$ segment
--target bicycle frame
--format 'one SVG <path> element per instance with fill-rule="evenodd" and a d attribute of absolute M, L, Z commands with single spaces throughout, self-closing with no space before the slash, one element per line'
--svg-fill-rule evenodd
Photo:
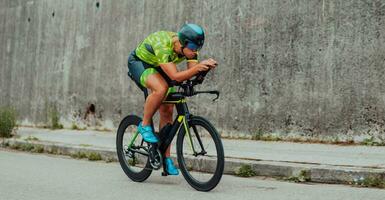
<path fill-rule="evenodd" d="M 147 179 L 153 170 L 158 170 L 163 166 L 162 176 L 168 176 L 167 166 L 163 159 L 171 143 L 177 134 L 176 147 L 177 159 L 181 172 L 188 183 L 194 188 L 199 191 L 210 191 L 218 184 L 222 176 L 224 169 L 224 152 L 222 143 L 219 134 L 211 123 L 205 118 L 198 116 L 194 116 L 190 113 L 187 105 L 186 98 L 194 96 L 198 94 L 213 94 L 217 96 L 212 100 L 214 101 L 219 98 L 220 92 L 216 90 L 206 91 L 195 91 L 194 86 L 202 83 L 208 71 L 204 71 L 197 74 L 193 80 L 188 80 L 181 82 L 172 81 L 170 85 L 179 86 L 178 92 L 170 93 L 162 104 L 171 104 L 176 105 L 177 115 L 172 124 L 168 123 L 162 127 L 158 135 L 160 140 L 158 143 L 146 143 L 143 139 L 139 140 L 137 131 L 131 135 L 132 128 L 127 128 L 130 126 L 138 126 L 142 120 L 139 116 L 133 115 L 127 115 L 121 122 L 117 134 L 116 145 L 120 165 L 127 176 L 132 180 L 137 182 L 141 182 Z M 212 178 L 206 181 L 197 180 L 190 171 L 192 170 L 190 161 L 194 162 L 199 161 L 195 164 L 201 165 L 200 159 L 190 159 L 190 155 L 196 157 L 200 155 L 206 155 L 207 153 L 202 142 L 205 136 L 200 134 L 201 128 L 211 136 L 215 144 L 217 163 Z M 135 82 L 144 93 L 145 100 L 149 94 L 147 88 L 141 86 L 139 83 Z M 129 142 L 129 145 L 124 145 L 124 135 L 129 135 L 132 137 Z M 145 160 L 139 157 L 136 163 L 136 153 L 146 156 Z M 137 162 L 139 168 L 145 167 L 141 170 L 131 169 L 130 166 L 136 166 Z M 184 146 L 190 146 L 192 152 L 184 150 Z M 154 131 L 154 125 L 151 120 L 151 126 Z M 208 157 L 212 157 L 216 155 L 208 155 Z"/>
<path fill-rule="evenodd" d="M 129 143 L 127 150 L 150 157 L 150 153 L 151 154 L 158 150 L 160 154 L 164 157 L 167 149 L 171 143 L 177 133 L 179 132 L 182 125 L 185 130 L 185 134 L 187 134 L 190 146 L 192 150 L 194 156 L 203 155 L 207 153 L 204 148 L 202 141 L 195 126 L 192 127 L 197 139 L 201 149 L 201 152 L 196 152 L 193 142 L 192 136 L 189 130 L 189 126 L 187 123 L 190 119 L 191 115 L 188 109 L 186 101 L 186 97 L 194 96 L 195 95 L 205 93 L 218 95 L 213 101 L 219 98 L 219 91 L 194 91 L 194 85 L 201 84 L 208 71 L 204 71 L 199 73 L 194 80 L 188 80 L 185 82 L 180 82 L 180 83 L 173 81 L 172 85 L 179 86 L 184 92 L 180 92 L 170 93 L 167 97 L 165 101 L 162 102 L 165 104 L 175 104 L 177 111 L 177 116 L 174 121 L 172 125 L 170 131 L 168 123 L 160 132 L 166 132 L 161 134 L 166 137 L 160 141 L 160 145 L 158 144 L 151 144 L 148 146 L 143 146 L 144 140 L 142 139 L 140 146 L 135 146 L 133 145 L 139 133 L 138 130 L 134 135 L 134 136 Z M 130 73 L 127 73 L 134 81 L 144 93 L 145 100 L 148 96 L 148 90 L 136 82 L 135 81 Z M 164 171 L 161 175 L 167 176 L 167 173 L 165 171 L 165 165 L 163 162 L 163 167 Z M 152 130 L 155 130 L 153 123 L 151 119 L 151 124 Z M 144 151 L 139 150 L 144 148 Z"/>
<path fill-rule="evenodd" d="M 168 136 L 164 141 L 161 141 L 159 148 L 160 152 L 164 155 L 164 154 L 168 147 L 171 143 L 175 136 L 179 131 L 182 126 L 185 130 L 186 135 L 187 134 L 190 146 L 195 155 L 198 155 L 205 151 L 199 135 L 195 127 L 193 127 L 194 132 L 201 147 L 202 152 L 198 153 L 195 150 L 193 143 L 192 137 L 187 123 L 191 116 L 187 104 L 186 97 L 182 96 L 177 93 L 171 93 L 167 99 L 162 104 L 175 104 L 176 108 L 178 114 L 175 119 L 171 126 Z M 139 133 L 140 132 L 136 131 L 133 137 L 128 146 L 128 150 L 132 148 L 135 141 Z M 149 155 L 147 153 L 131 149 L 134 152 L 145 155 Z M 147 150 L 143 145 L 143 139 L 139 148 L 144 148 L 147 152 Z"/>

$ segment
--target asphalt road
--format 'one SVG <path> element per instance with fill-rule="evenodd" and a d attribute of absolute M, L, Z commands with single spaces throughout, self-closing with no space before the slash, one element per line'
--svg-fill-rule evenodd
<path fill-rule="evenodd" d="M 210 192 L 200 192 L 196 191 L 188 185 L 182 176 L 172 177 L 160 177 L 160 171 L 155 171 L 148 180 L 143 183 L 135 183 L 128 179 L 121 169 L 118 163 L 92 162 L 84 160 L 76 160 L 68 157 L 18 152 L 0 149 L 0 200 L 52 200 L 103 199 L 155 199 L 159 200 L 166 199 L 216 199 L 254 199 L 268 200 L 272 199 L 287 200 L 298 200 L 302 199 L 321 200 L 331 199 L 340 200 L 346 199 L 353 200 L 358 199 L 385 200 L 385 190 L 377 189 L 361 188 L 339 185 L 311 184 L 299 184 L 260 178 L 242 178 L 224 175 L 218 187 Z"/>

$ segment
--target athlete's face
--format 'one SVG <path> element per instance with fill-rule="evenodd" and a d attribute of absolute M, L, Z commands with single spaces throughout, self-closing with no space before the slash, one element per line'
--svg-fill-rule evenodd
<path fill-rule="evenodd" d="M 194 51 L 186 47 L 182 49 L 183 53 L 187 59 L 192 59 L 196 57 L 197 53 L 197 51 Z"/>

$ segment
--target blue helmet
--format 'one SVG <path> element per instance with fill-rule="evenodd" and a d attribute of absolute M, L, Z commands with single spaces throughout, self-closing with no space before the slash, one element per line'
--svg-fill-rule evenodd
<path fill-rule="evenodd" d="M 178 33 L 179 42 L 180 41 L 183 47 L 186 47 L 192 50 L 200 50 L 202 47 L 204 43 L 204 40 L 205 36 L 203 28 L 201 26 L 194 24 L 186 24 L 182 26 Z"/>

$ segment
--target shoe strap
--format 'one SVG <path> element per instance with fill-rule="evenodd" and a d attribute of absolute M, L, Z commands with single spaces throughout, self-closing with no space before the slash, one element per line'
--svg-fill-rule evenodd
<path fill-rule="evenodd" d="M 152 127 L 149 125 L 145 126 L 142 126 L 142 129 L 146 131 L 152 131 Z"/>
<path fill-rule="evenodd" d="M 174 165 L 173 162 L 174 161 L 170 158 L 166 158 L 166 162 L 169 164 Z"/>
<path fill-rule="evenodd" d="M 145 126 L 141 125 L 143 124 L 141 123 L 139 128 L 143 130 L 143 132 L 151 132 L 152 134 L 153 130 L 152 132 L 152 127 L 149 125 Z"/>

